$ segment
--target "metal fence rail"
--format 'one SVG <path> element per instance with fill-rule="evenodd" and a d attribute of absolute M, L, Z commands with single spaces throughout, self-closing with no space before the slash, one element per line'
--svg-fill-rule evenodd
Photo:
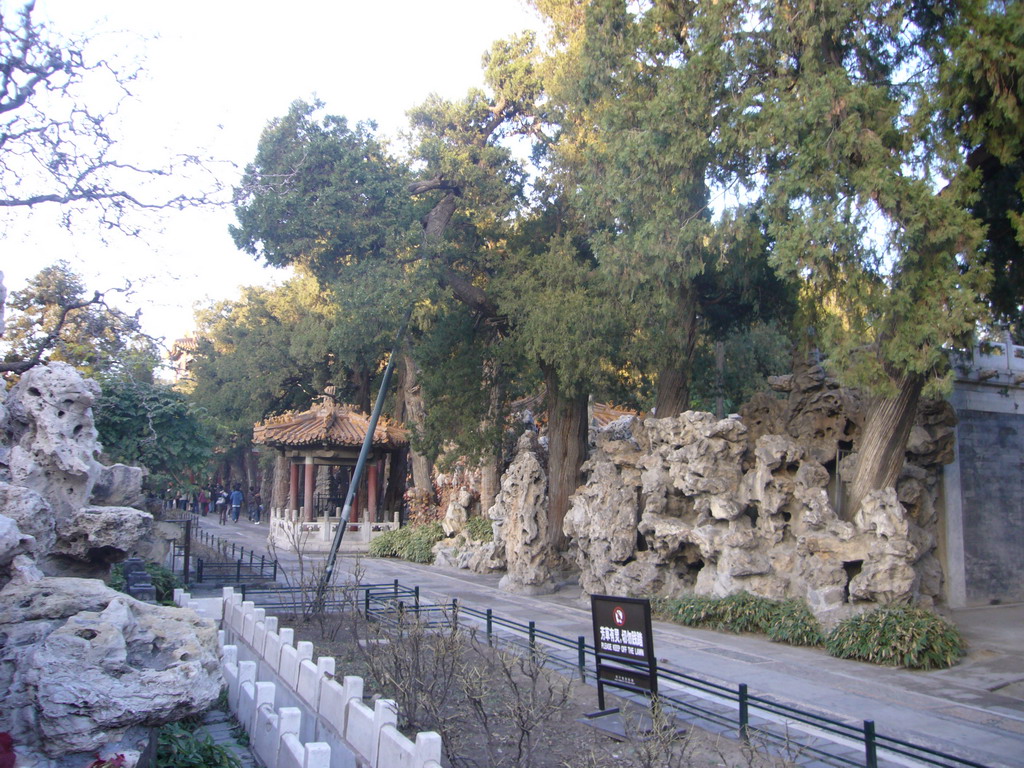
<path fill-rule="evenodd" d="M 813 757 L 827 764 L 877 768 L 880 752 L 939 768 L 988 768 L 984 764 L 949 754 L 933 748 L 877 733 L 872 719 L 856 724 L 845 722 L 765 697 L 751 694 L 746 683 L 733 688 L 671 669 L 659 667 L 658 672 L 661 693 L 659 699 L 663 705 L 735 731 L 743 739 L 755 734 L 778 744 L 788 744 L 793 737 L 792 727 L 807 736 L 824 740 L 824 744 L 802 741 L 796 749 L 802 756 Z M 368 585 L 363 601 L 364 611 L 379 617 L 388 609 L 429 616 L 432 623 L 443 617 L 448 621 L 475 620 L 482 626 L 490 643 L 500 632 L 530 651 L 537 651 L 539 643 L 566 652 L 568 656 L 552 656 L 553 660 L 576 667 L 582 678 L 596 674 L 595 648 L 581 636 L 573 639 L 539 629 L 534 621 L 524 623 L 496 615 L 492 609 L 481 610 L 460 604 L 455 598 L 448 604 L 424 604 L 419 599 L 419 588 L 402 587 L 397 581 L 390 585 Z M 401 600 L 403 596 L 416 598 L 407 605 Z M 665 690 L 672 686 L 680 688 L 680 692 Z"/>
<path fill-rule="evenodd" d="M 794 751 L 804 758 L 838 766 L 878 767 L 879 754 L 938 768 L 988 768 L 983 764 L 877 732 L 871 719 L 858 723 L 845 722 L 749 692 L 747 684 L 730 687 L 675 670 L 658 667 L 660 702 L 684 716 L 701 720 L 746 739 L 755 736 Z M 582 636 L 573 639 L 537 628 L 535 621 L 523 623 L 495 614 L 492 609 L 479 610 L 452 599 L 450 603 L 429 603 L 421 600 L 419 587 L 406 587 L 396 580 L 390 583 L 342 585 L 323 603 L 328 610 L 360 609 L 372 621 L 395 623 L 412 616 L 427 626 L 452 626 L 468 620 L 484 631 L 488 643 L 500 642 L 515 645 L 534 653 L 543 650 L 555 664 L 576 669 L 583 680 L 596 675 L 596 649 Z M 315 590 L 299 587 L 257 587 L 241 585 L 242 600 L 252 600 L 257 606 L 301 612 L 312 603 Z M 804 737 L 793 747 L 795 729 Z"/>
<path fill-rule="evenodd" d="M 276 581 L 279 567 L 277 560 L 232 542 L 228 542 L 197 525 L 199 517 L 193 513 L 190 545 L 200 544 L 224 557 L 224 561 L 205 558 L 190 557 L 189 546 L 174 544 L 172 565 L 181 557 L 183 562 L 182 577 L 187 584 L 242 584 L 245 580 L 262 581 Z M 194 578 L 189 578 L 188 561 L 195 559 Z"/>
<path fill-rule="evenodd" d="M 213 582 L 240 583 L 244 580 L 269 581 L 274 581 L 277 575 L 278 565 L 277 560 L 267 561 L 262 557 L 257 561 L 249 560 L 248 564 L 242 557 L 232 561 L 207 561 L 202 558 L 197 558 L 195 579 L 195 583 Z"/>

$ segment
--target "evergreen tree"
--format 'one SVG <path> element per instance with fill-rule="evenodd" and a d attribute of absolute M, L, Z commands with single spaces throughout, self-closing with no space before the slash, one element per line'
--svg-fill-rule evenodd
<path fill-rule="evenodd" d="M 947 379 L 946 348 L 964 343 L 986 311 L 980 299 L 989 285 L 989 271 L 978 262 L 982 231 L 969 209 L 976 188 L 960 145 L 936 110 L 945 73 L 917 7 L 898 2 L 856 1 L 807 3 L 771 0 L 749 3 L 736 35 L 745 37 L 760 77 L 746 87 L 740 129 L 752 152 L 760 158 L 763 212 L 772 242 L 772 258 L 780 271 L 799 281 L 830 365 L 846 381 L 871 393 L 850 506 L 855 510 L 867 492 L 896 484 L 919 396 L 925 391 L 938 391 Z M 923 13 L 948 31 L 965 21 L 957 16 L 938 21 Z"/>

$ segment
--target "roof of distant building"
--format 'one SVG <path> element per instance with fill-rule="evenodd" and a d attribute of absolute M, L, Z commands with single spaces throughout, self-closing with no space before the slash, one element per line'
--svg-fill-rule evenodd
<path fill-rule="evenodd" d="M 269 418 L 255 425 L 253 432 L 254 443 L 280 448 L 325 447 L 359 447 L 363 444 L 369 425 L 370 417 L 350 405 L 338 402 L 333 398 L 333 387 L 329 387 L 327 393 L 306 412 L 290 412 Z M 382 416 L 374 431 L 373 446 L 393 449 L 403 447 L 409 443 L 405 428 Z"/>
<path fill-rule="evenodd" d="M 175 360 L 186 354 L 193 354 L 198 351 L 198 338 L 189 336 L 177 339 L 172 344 L 170 352 L 170 359 Z"/>
<path fill-rule="evenodd" d="M 638 416 L 637 412 L 633 410 L 616 406 L 609 404 L 593 402 L 591 408 L 592 425 L 603 428 L 612 422 L 624 416 Z"/>

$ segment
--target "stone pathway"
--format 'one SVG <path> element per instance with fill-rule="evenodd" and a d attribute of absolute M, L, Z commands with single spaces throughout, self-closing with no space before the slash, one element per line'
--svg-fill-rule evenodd
<path fill-rule="evenodd" d="M 231 715 L 223 710 L 215 709 L 206 713 L 203 718 L 202 723 L 195 732 L 198 737 L 207 736 L 216 744 L 231 752 L 238 760 L 241 768 L 256 768 L 257 763 L 250 748 L 246 745 L 240 744 L 235 735 L 237 726 Z"/>

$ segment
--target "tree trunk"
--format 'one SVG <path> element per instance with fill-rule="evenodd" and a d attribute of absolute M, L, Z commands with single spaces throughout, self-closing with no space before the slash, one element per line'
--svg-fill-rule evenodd
<path fill-rule="evenodd" d="M 486 517 L 489 509 L 494 504 L 500 485 L 500 458 L 496 456 L 489 456 L 484 458 L 480 465 L 481 478 L 480 499 L 481 515 Z"/>
<path fill-rule="evenodd" d="M 399 388 L 404 407 L 403 421 L 417 431 L 423 430 L 425 418 L 425 408 L 417 374 L 417 366 L 407 348 L 403 350 L 400 360 L 400 383 Z M 427 457 L 410 448 L 409 459 L 412 469 L 413 486 L 429 493 L 431 501 L 434 501 L 434 491 L 432 482 L 433 464 Z"/>
<path fill-rule="evenodd" d="M 849 518 L 856 513 L 867 494 L 875 490 L 895 486 L 905 461 L 906 445 L 916 416 L 917 406 L 924 382 L 923 377 L 910 375 L 900 378 L 898 394 L 893 398 L 875 397 L 869 402 L 863 434 L 857 447 L 858 461 L 855 475 L 850 485 L 849 500 Z"/>
<path fill-rule="evenodd" d="M 481 514 L 486 517 L 488 511 L 493 504 L 500 489 L 501 470 L 505 463 L 503 453 L 501 436 L 493 444 L 491 454 L 482 457 L 479 466 L 481 475 L 480 498 Z M 486 428 L 502 423 L 505 392 L 504 390 L 501 364 L 493 361 L 485 366 L 486 374 L 490 382 L 488 416 L 482 427 Z"/>
<path fill-rule="evenodd" d="M 389 512 L 402 509 L 406 487 L 406 478 L 408 471 L 409 448 L 405 448 L 390 454 L 385 473 L 385 490 L 382 508 Z"/>
<path fill-rule="evenodd" d="M 371 376 L 367 366 L 360 364 L 357 368 L 353 369 L 352 376 L 352 381 L 355 392 L 355 404 L 365 415 L 371 414 L 370 393 Z"/>
<path fill-rule="evenodd" d="M 658 374 L 655 414 L 658 418 L 676 416 L 690 408 L 690 375 L 697 338 L 698 323 L 697 318 L 698 303 L 696 291 L 691 283 L 685 282 L 677 295 L 673 315 L 667 324 L 666 333 L 670 346 L 663 364 L 660 368 Z"/>
<path fill-rule="evenodd" d="M 580 468 L 585 458 L 588 426 L 588 397 L 586 393 L 571 395 L 562 392 L 556 372 L 549 366 L 543 366 L 547 391 L 548 429 L 549 458 L 548 463 L 549 541 L 556 552 L 566 549 L 567 541 L 562 528 L 569 506 L 569 498 L 582 482 Z"/>

